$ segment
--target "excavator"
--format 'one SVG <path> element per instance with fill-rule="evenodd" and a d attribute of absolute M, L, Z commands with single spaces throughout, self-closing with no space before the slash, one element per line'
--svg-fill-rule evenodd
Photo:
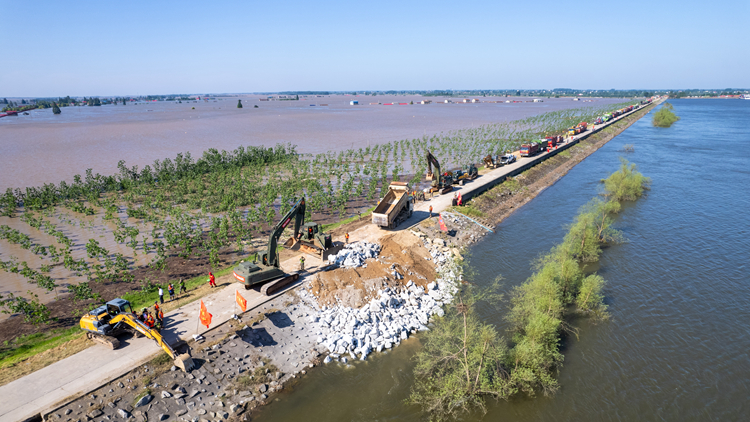
<path fill-rule="evenodd" d="M 285 286 L 299 279 L 299 273 L 287 274 L 281 270 L 277 248 L 279 239 L 287 225 L 294 219 L 293 238 L 300 238 L 300 229 L 304 220 L 305 208 L 305 201 L 304 197 L 298 200 L 295 204 L 275 226 L 269 235 L 268 244 L 266 250 L 258 253 L 256 262 L 241 262 L 234 270 L 233 274 L 238 281 L 242 282 L 247 290 L 258 284 L 263 284 L 260 292 L 267 296 L 274 294 Z M 328 245 L 330 245 L 330 234 L 327 238 Z M 323 245 L 327 241 L 323 238 Z"/>
<path fill-rule="evenodd" d="M 80 328 L 86 332 L 88 338 L 108 346 L 113 350 L 118 348 L 120 344 L 116 336 L 126 331 L 134 332 L 138 336 L 145 336 L 155 341 L 173 360 L 175 366 L 188 373 L 196 366 L 189 354 L 179 354 L 168 344 L 157 330 L 150 328 L 138 319 L 132 309 L 130 302 L 120 298 L 116 298 L 85 314 L 80 320 Z"/>
<path fill-rule="evenodd" d="M 433 156 L 428 149 L 426 156 L 426 158 L 428 165 L 428 171 L 426 175 L 426 179 L 431 181 L 431 185 L 430 192 L 439 191 L 442 195 L 453 190 L 453 182 L 452 177 L 448 176 L 442 175 L 440 169 L 440 165 L 437 159 Z M 435 173 L 431 170 L 433 165 L 435 168 Z"/>

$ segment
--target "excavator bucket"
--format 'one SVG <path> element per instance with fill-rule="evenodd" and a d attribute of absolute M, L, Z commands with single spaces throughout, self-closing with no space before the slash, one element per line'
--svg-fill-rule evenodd
<path fill-rule="evenodd" d="M 186 353 L 187 354 L 182 354 L 178 356 L 174 361 L 174 365 L 180 369 L 185 372 L 189 372 L 196 367 L 190 355 Z"/>

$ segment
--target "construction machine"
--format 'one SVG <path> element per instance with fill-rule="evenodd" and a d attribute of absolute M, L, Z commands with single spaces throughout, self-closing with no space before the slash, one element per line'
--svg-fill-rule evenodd
<path fill-rule="evenodd" d="M 483 160 L 484 163 L 486 168 L 490 169 L 494 169 L 500 166 L 499 162 L 498 162 L 494 159 L 493 159 L 492 155 L 487 155 Z"/>
<path fill-rule="evenodd" d="M 375 225 L 389 229 L 393 229 L 401 223 L 411 217 L 413 210 L 414 198 L 409 194 L 410 188 L 408 184 L 404 182 L 393 181 L 389 186 L 389 190 L 385 197 L 380 201 L 372 213 L 372 221 Z"/>
<path fill-rule="evenodd" d="M 138 319 L 132 309 L 130 302 L 120 298 L 112 300 L 97 308 L 85 314 L 80 320 L 79 325 L 87 334 L 88 338 L 103 344 L 113 349 L 118 348 L 120 343 L 116 336 L 129 330 L 138 336 L 145 336 L 155 341 L 173 360 L 175 366 L 189 373 L 195 366 L 190 354 L 179 354 L 168 344 L 157 330 L 150 328 Z"/>
<path fill-rule="evenodd" d="M 305 208 L 305 201 L 304 197 L 298 200 L 295 204 L 287 213 L 274 227 L 270 233 L 266 250 L 258 253 L 255 262 L 244 261 L 234 268 L 233 274 L 235 278 L 244 284 L 245 289 L 250 290 L 254 285 L 262 284 L 261 293 L 268 296 L 273 294 L 285 286 L 299 279 L 299 273 L 287 274 L 281 270 L 278 249 L 278 240 L 289 223 L 294 219 L 293 237 L 297 238 L 304 220 Z"/>
<path fill-rule="evenodd" d="M 440 165 L 437 159 L 433 156 L 428 149 L 426 157 L 428 165 L 428 172 L 426 175 L 426 179 L 431 181 L 431 185 L 430 192 L 439 192 L 443 194 L 450 192 L 453 188 L 452 186 L 453 182 L 452 177 L 441 174 L 440 169 Z M 435 171 L 433 174 L 432 167 L 435 166 Z"/>

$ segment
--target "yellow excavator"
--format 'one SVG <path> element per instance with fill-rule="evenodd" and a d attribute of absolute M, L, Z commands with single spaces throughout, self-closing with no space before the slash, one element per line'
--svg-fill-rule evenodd
<path fill-rule="evenodd" d="M 138 319 L 132 309 L 130 302 L 121 298 L 117 298 L 108 302 L 84 315 L 80 321 L 80 326 L 87 334 L 88 338 L 115 349 L 119 348 L 119 341 L 116 336 L 126 331 L 131 331 L 137 336 L 145 336 L 155 341 L 174 361 L 174 365 L 187 373 L 195 367 L 190 354 L 179 354 L 166 342 L 158 331 L 150 328 Z"/>

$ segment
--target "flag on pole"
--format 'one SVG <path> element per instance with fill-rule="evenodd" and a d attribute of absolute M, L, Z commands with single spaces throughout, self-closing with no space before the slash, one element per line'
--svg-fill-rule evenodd
<path fill-rule="evenodd" d="M 238 290 L 236 290 L 236 302 L 239 306 L 242 311 L 242 312 L 246 312 L 247 303 L 246 299 L 242 296 L 240 294 Z"/>
<path fill-rule="evenodd" d="M 462 204 L 462 198 L 461 193 L 459 190 L 457 199 L 457 203 L 460 207 Z"/>
<path fill-rule="evenodd" d="M 439 216 L 439 225 L 441 230 L 445 232 L 447 232 L 448 231 L 446 226 L 443 220 L 442 215 L 441 213 Z"/>
<path fill-rule="evenodd" d="M 201 299 L 200 308 L 200 314 L 199 318 L 201 323 L 202 324 L 206 326 L 208 329 L 212 319 L 212 314 L 209 313 L 206 308 L 202 300 Z"/>

